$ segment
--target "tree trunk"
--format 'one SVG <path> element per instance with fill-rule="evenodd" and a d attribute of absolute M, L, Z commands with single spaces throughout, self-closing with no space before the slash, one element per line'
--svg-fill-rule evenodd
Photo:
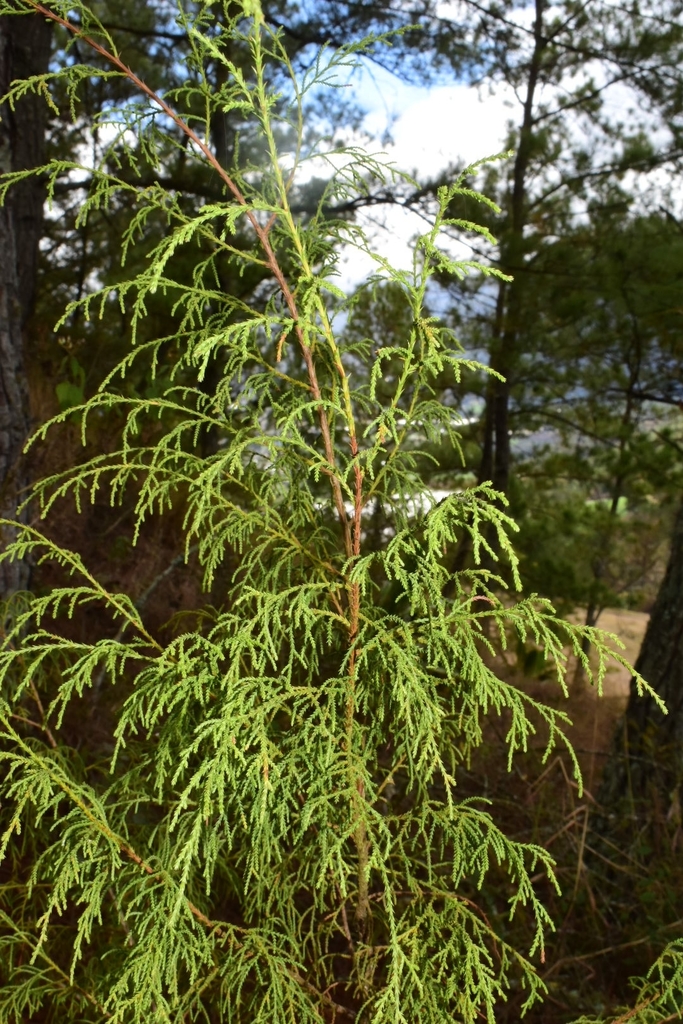
<path fill-rule="evenodd" d="M 14 518 L 18 497 L 28 483 L 27 468 L 21 452 L 30 430 L 30 421 L 24 350 L 24 334 L 33 306 L 45 187 L 38 179 L 32 178 L 12 188 L 0 213 L 0 516 Z M 52 26 L 41 17 L 32 16 L 0 18 L 0 95 L 5 93 L 11 81 L 48 71 Z M 36 167 L 44 162 L 47 107 L 43 98 L 28 95 L 18 103 L 13 111 L 5 104 L 0 111 L 0 173 Z M 0 599 L 28 586 L 30 569 L 26 562 L 0 562 Z M 2 540 L 6 542 L 10 531 L 5 530 Z"/>
<path fill-rule="evenodd" d="M 683 777 L 683 502 L 675 520 L 667 569 L 659 589 L 638 659 L 635 667 L 666 704 L 668 714 L 662 714 L 652 696 L 638 697 L 633 679 L 627 709 L 616 735 L 612 754 L 604 773 L 600 799 L 608 810 L 624 797 L 630 797 L 635 804 L 644 799 L 655 789 L 661 793 L 670 793 L 678 787 Z"/>
<path fill-rule="evenodd" d="M 490 480 L 498 491 L 508 494 L 511 464 L 511 448 L 509 418 L 511 387 L 519 354 L 519 343 L 522 336 L 525 256 L 524 234 L 528 218 L 528 176 L 531 163 L 537 117 L 535 110 L 536 97 L 543 60 L 549 42 L 544 29 L 545 0 L 535 0 L 534 44 L 528 68 L 522 120 L 515 157 L 509 215 L 509 228 L 501 237 L 501 269 L 514 277 L 509 285 L 500 281 L 493 333 L 490 366 L 505 379 L 491 378 L 488 385 L 484 418 L 484 443 L 478 475 L 479 483 Z"/>

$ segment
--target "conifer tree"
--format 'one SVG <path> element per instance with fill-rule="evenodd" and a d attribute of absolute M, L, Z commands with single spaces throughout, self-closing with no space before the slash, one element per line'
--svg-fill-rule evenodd
<path fill-rule="evenodd" d="M 430 74 L 437 78 L 446 68 L 461 81 L 507 89 L 515 114 L 509 143 L 514 152 L 507 166 L 490 178 L 484 190 L 497 199 L 503 214 L 484 220 L 500 240 L 493 260 L 512 280 L 501 277 L 490 290 L 490 313 L 477 341 L 487 347 L 490 366 L 499 372 L 486 379 L 477 475 L 508 494 L 512 468 L 511 437 L 532 351 L 529 327 L 534 328 L 536 269 L 548 244 L 572 230 L 578 210 L 594 207 L 602 186 L 622 180 L 628 170 L 636 176 L 660 166 L 675 174 L 681 157 L 680 73 L 683 38 L 680 0 L 653 0 L 645 5 L 604 2 L 551 4 L 544 0 L 534 0 L 522 7 L 514 0 L 456 0 L 446 5 L 429 0 L 390 0 L 382 5 L 366 0 L 350 3 L 320 1 L 313 10 L 292 8 L 284 17 L 286 32 L 295 41 L 338 39 L 376 27 L 403 29 L 402 41 L 385 60 L 396 73 L 421 83 Z M 635 109 L 626 121 L 610 112 L 609 91 L 613 85 L 630 90 Z M 430 192 L 430 183 L 423 183 L 419 192 L 401 198 L 413 204 Z M 446 130 L 456 130 L 455 120 Z"/>
<path fill-rule="evenodd" d="M 677 501 L 681 484 L 677 417 L 672 411 L 680 400 L 680 337 L 675 297 L 681 288 L 683 247 L 679 232 L 662 215 L 628 216 L 626 201 L 612 190 L 589 220 L 549 246 L 535 262 L 534 310 L 528 334 L 535 357 L 530 360 L 517 395 L 514 421 L 518 432 L 527 434 L 525 448 L 518 456 L 517 510 L 526 507 L 520 540 L 525 583 L 555 600 L 586 608 L 586 623 L 595 625 L 602 608 L 630 601 L 637 605 L 652 586 L 648 578 L 664 538 L 662 528 L 667 506 Z"/>
<path fill-rule="evenodd" d="M 581 658 L 584 638 L 593 642 L 599 684 L 613 651 L 609 637 L 559 620 L 547 602 L 503 597 L 504 581 L 479 563 L 491 530 L 517 578 L 504 499 L 485 484 L 436 502 L 415 468 L 422 448 L 437 438 L 457 446 L 452 413 L 433 398 L 433 382 L 446 366 L 456 376 L 482 370 L 424 307 L 428 284 L 436 272 L 497 274 L 489 266 L 450 258 L 439 245 L 444 228 L 487 232 L 447 214 L 457 195 L 491 205 L 459 179 L 439 190 L 431 229 L 417 241 L 412 269 L 401 271 L 376 256 L 377 278 L 399 292 L 407 312 L 404 332 L 393 340 L 342 333 L 350 303 L 333 282 L 341 245 L 368 248 L 358 228 L 325 218 L 326 208 L 395 173 L 366 152 L 310 143 L 305 132 L 306 102 L 375 39 L 321 55 L 300 81 L 279 35 L 265 23 L 258 0 L 178 6 L 177 25 L 188 44 L 187 80 L 157 92 L 130 67 L 93 9 L 76 1 L 2 0 L 0 14 L 40 13 L 75 40 L 63 67 L 12 85 L 7 103 L 33 91 L 53 103 L 58 83 L 68 98 L 96 80 L 121 82 L 121 101 L 100 110 L 95 127 L 112 142 L 91 175 L 82 220 L 128 196 L 133 213 L 121 241 L 125 261 L 149 219 L 162 217 L 168 226 L 135 273 L 77 299 L 66 309 L 94 319 L 113 301 L 132 313 L 133 346 L 91 399 L 60 414 L 39 436 L 78 416 L 85 436 L 106 410 L 120 409 L 124 422 L 120 443 L 36 485 L 32 505 L 44 515 L 56 502 L 74 500 L 75 513 L 102 488 L 115 502 L 134 494 L 137 524 L 180 507 L 187 549 L 196 548 L 207 588 L 217 580 L 220 604 L 191 609 L 163 631 L 151 631 L 130 595 L 104 587 L 77 552 L 58 546 L 33 518 L 2 558 L 34 557 L 53 564 L 63 580 L 47 592 L 16 596 L 5 609 L 1 659 L 0 1021 L 232 1022 L 279 1024 L 343 1020 L 379 1024 L 493 1021 L 496 1004 L 516 985 L 528 1007 L 544 994 L 532 958 L 542 959 L 549 919 L 535 887 L 538 875 L 554 881 L 552 859 L 542 848 L 509 838 L 498 826 L 485 800 L 458 799 L 457 772 L 483 741 L 486 715 L 505 715 L 510 761 L 542 725 L 548 752 L 564 742 L 565 717 L 494 675 L 489 656 L 513 635 L 533 639 L 563 683 L 569 652 Z M 220 182 L 223 196 L 188 211 L 181 194 L 163 185 L 164 160 L 179 147 Z M 212 123 L 225 110 L 259 126 L 260 160 L 223 165 L 211 144 Z M 105 679 L 115 695 L 105 743 L 84 736 L 79 716 L 85 692 Z M 315 215 L 303 223 L 291 210 L 297 178 L 322 161 L 334 171 Z M 143 331 L 148 308 L 159 291 L 173 299 L 173 330 L 150 339 Z M 157 393 L 140 396 L 125 389 L 139 361 L 155 372 L 163 361 L 173 367 Z M 263 276 L 258 297 L 251 303 L 221 286 L 223 266 Z M 507 915 L 529 914 L 535 936 L 530 950 L 518 950 L 504 938 Z M 454 573 L 447 553 L 465 532 L 471 537 L 475 568 Z M 78 625 L 95 608 L 112 623 L 95 641 L 84 640 Z M 84 168 L 58 159 L 42 170 L 51 186 Z M 667 1000 L 680 973 L 680 952 L 673 946 L 666 959 Z M 391 525 L 368 545 L 371 510 L 379 504 Z M 159 171 L 158 181 L 135 182 L 136 153 Z M 507 905 L 490 908 L 486 895 L 493 875 Z M 217 86 L 205 69 L 217 63 L 226 71 Z M 222 371 L 207 387 L 205 372 L 214 359 Z M 220 438 L 208 454 L 201 444 L 207 430 Z M 4 193 L 27 173 L 5 174 Z M 175 257 L 194 253 L 191 273 Z M 234 62 L 235 44 L 249 58 Z"/>
<path fill-rule="evenodd" d="M 43 188 L 39 178 L 32 178 L 16 190 L 0 214 L 0 516 L 13 514 L 17 497 L 28 484 L 28 473 L 21 452 L 30 432 L 30 418 L 25 361 L 26 326 L 34 307 L 37 256 L 42 224 Z M 0 92 L 4 94 L 13 79 L 40 72 L 47 68 L 50 54 L 51 26 L 38 16 L 22 19 L 0 19 Z M 45 161 L 45 104 L 37 97 L 29 96 L 13 111 L 3 107 L 0 125 L 0 166 L 3 171 L 33 167 Z M 29 565 L 16 562 L 0 565 L 0 598 L 28 586 Z"/>

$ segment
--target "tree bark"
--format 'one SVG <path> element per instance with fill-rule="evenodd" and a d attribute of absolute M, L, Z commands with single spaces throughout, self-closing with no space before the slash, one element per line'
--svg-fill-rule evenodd
<path fill-rule="evenodd" d="M 512 192 L 510 197 L 509 228 L 501 237 L 501 270 L 514 276 L 511 283 L 500 282 L 492 340 L 490 365 L 503 379 L 493 377 L 489 379 L 484 417 L 484 442 L 478 476 L 479 483 L 490 480 L 498 491 L 508 494 L 511 465 L 511 446 L 509 420 L 510 399 L 523 324 L 524 234 L 528 217 L 528 177 L 533 150 L 536 119 L 535 106 L 544 56 L 549 44 L 544 27 L 546 0 L 535 0 L 534 44 L 528 67 L 523 112 L 513 170 Z"/>
<path fill-rule="evenodd" d="M 0 210 L 0 516 L 13 519 L 19 496 L 28 485 L 28 473 L 22 450 L 30 430 L 30 417 L 24 352 L 25 332 L 33 307 L 35 291 L 39 240 L 41 235 L 44 197 L 44 185 L 38 178 L 31 178 L 11 189 L 4 206 Z M 51 42 L 51 25 L 42 18 L 31 15 L 0 18 L 0 94 L 4 95 L 12 81 L 48 71 Z M 0 173 L 27 169 L 44 163 L 47 108 L 44 99 L 31 95 L 22 99 L 12 111 L 6 103 L 0 110 Z M 30 572 L 28 563 L 3 561 L 0 565 L 0 599 L 28 586 Z M 2 541 L 7 542 L 12 531 L 4 530 Z"/>
<path fill-rule="evenodd" d="M 683 503 L 681 503 L 674 526 L 668 565 L 657 595 L 643 642 L 635 667 L 665 703 L 668 713 L 662 714 L 652 696 L 639 697 L 633 679 L 627 709 L 616 734 L 612 754 L 604 772 L 600 799 L 608 811 L 626 797 L 630 797 L 635 805 L 649 796 L 653 790 L 668 794 L 680 784 L 683 777 Z"/>

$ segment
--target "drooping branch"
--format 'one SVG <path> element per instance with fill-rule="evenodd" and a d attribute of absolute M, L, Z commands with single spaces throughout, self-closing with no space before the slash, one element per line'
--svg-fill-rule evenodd
<path fill-rule="evenodd" d="M 269 233 L 273 223 L 272 217 L 267 226 L 262 226 L 252 210 L 245 195 L 212 151 L 210 147 L 170 105 L 167 101 L 150 87 L 127 65 L 115 54 L 83 32 L 81 28 L 36 0 L 22 0 L 28 7 L 59 25 L 92 49 L 130 81 L 132 85 L 163 112 L 202 154 L 221 179 L 237 203 L 241 206 L 264 252 L 267 264 L 277 283 L 294 324 L 294 329 L 306 367 L 312 394 L 317 406 L 327 466 L 323 470 L 330 479 L 335 505 L 343 529 L 347 558 L 353 555 L 353 545 L 349 520 L 346 512 L 340 481 L 335 471 L 336 461 L 333 441 L 311 348 L 302 329 L 296 300 L 270 242 Z"/>

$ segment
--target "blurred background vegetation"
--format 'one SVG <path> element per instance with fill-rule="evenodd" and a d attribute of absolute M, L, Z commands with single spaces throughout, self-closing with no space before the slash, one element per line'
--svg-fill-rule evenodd
<path fill-rule="evenodd" d="M 643 973 L 669 940 L 683 933 L 682 811 L 683 747 L 683 220 L 683 36 L 681 0 L 624 1 L 408 0 L 263 0 L 266 19 L 281 30 L 294 62 L 304 70 L 319 46 L 397 29 L 390 48 L 377 47 L 374 69 L 414 86 L 462 84 L 509 98 L 508 158 L 471 177 L 502 209 L 487 218 L 499 246 L 477 249 L 513 280 L 442 278 L 430 297 L 434 311 L 453 325 L 466 350 L 487 362 L 497 375 L 441 379 L 438 391 L 463 439 L 459 454 L 434 437 L 432 450 L 415 454 L 425 478 L 438 495 L 487 479 L 508 496 L 517 522 L 524 588 L 550 598 L 562 612 L 619 633 L 639 668 L 670 706 L 665 720 L 650 700 L 636 701 L 624 673 L 609 674 L 600 702 L 577 666 L 568 703 L 552 688 L 551 673 L 532 644 L 513 643 L 498 667 L 505 675 L 568 711 L 587 785 L 581 796 L 562 755 L 542 766 L 534 748 L 508 772 L 502 752 L 505 721 L 491 717 L 485 754 L 459 779 L 464 794 L 487 792 L 510 836 L 546 845 L 558 861 L 563 893 L 544 893 L 557 926 L 541 970 L 551 997 L 529 1020 L 561 1022 L 585 1013 L 612 1012 L 629 998 L 628 977 Z M 132 215 L 124 195 L 83 224 L 78 218 L 88 174 L 73 170 L 46 204 L 41 180 L 10 192 L 0 223 L 0 485 L 3 511 L 12 510 L 32 480 L 82 457 L 78 414 L 59 435 L 21 455 L 31 429 L 92 393 L 130 346 L 130 316 L 113 300 L 88 321 L 79 312 L 54 329 L 66 302 L 128 277 L 168 227 L 161 218 L 148 220 L 125 268 L 120 263 L 121 237 Z M 136 595 L 155 629 L 172 629 L 177 615 L 199 605 L 200 581 L 191 559 L 186 565 L 173 514 L 130 543 L 131 494 L 119 508 L 99 499 L 76 516 L 66 503 L 54 507 L 46 527 L 62 544 L 77 546 L 105 583 Z M 55 115 L 34 97 L 3 111 L 0 152 L 4 171 L 39 165 L 52 157 L 91 166 L 103 160 L 125 180 L 151 184 L 161 175 L 191 211 L 222 195 L 220 183 L 183 151 L 170 151 L 163 169 L 120 162 L 116 145 L 93 129 L 94 120 L 126 83 L 99 79 L 84 89 L 73 119 Z M 161 0 L 99 0 L 95 8 L 131 67 L 154 88 L 167 93 L 192 74 L 172 6 Z M 436 189 L 460 169 L 455 163 L 392 188 L 359 182 L 357 199 L 331 212 L 343 219 L 375 217 L 390 230 L 398 211 L 418 220 L 433 207 Z M 0 19 L 0 84 L 43 70 L 64 51 L 66 35 L 33 16 Z M 343 329 L 350 339 L 387 345 L 404 335 L 411 318 L 398 290 L 351 280 L 359 299 Z M 362 88 L 352 81 L 335 102 L 312 102 L 309 131 L 375 146 L 392 142 L 370 138 Z M 258 142 L 227 113 L 214 123 L 211 144 L 220 159 L 259 166 Z M 53 583 L 45 566 L 2 564 L 1 589 L 42 591 Z M 88 720 L 65 722 L 76 748 L 85 729 L 90 745 L 106 735 L 107 693 L 92 692 Z M 268 280 L 240 276 L 226 263 L 219 284 L 248 303 L 265 304 Z M 150 337 L 173 335 L 176 317 L 170 300 L 159 292 L 146 318 Z M 321 167 L 294 199 L 301 217 L 309 216 L 325 176 Z M 124 386 L 149 397 L 166 385 L 163 366 L 156 379 L 132 372 Z M 88 443 L 105 450 L 119 425 L 103 414 Z M 93 615 L 70 626 L 85 637 L 108 626 Z M 503 891 L 485 911 L 508 931 Z M 500 1022 L 518 1020 L 521 991 L 500 1009 Z M 392 527 L 377 515 L 368 527 L 368 542 Z M 481 219 L 462 197 L 452 217 Z M 181 253 L 169 272 L 181 277 L 193 271 Z M 458 137 L 458 111 L 455 107 L 442 135 Z M 452 555 L 463 569 L 472 557 L 465 544 Z M 524 946 L 524 921 L 516 916 L 514 944 Z M 621 115 L 606 99 L 619 88 Z M 208 455 L 220 441 L 209 434 L 203 440 Z M 221 370 L 209 365 L 206 388 Z M 81 59 L 76 46 L 60 61 Z"/>

